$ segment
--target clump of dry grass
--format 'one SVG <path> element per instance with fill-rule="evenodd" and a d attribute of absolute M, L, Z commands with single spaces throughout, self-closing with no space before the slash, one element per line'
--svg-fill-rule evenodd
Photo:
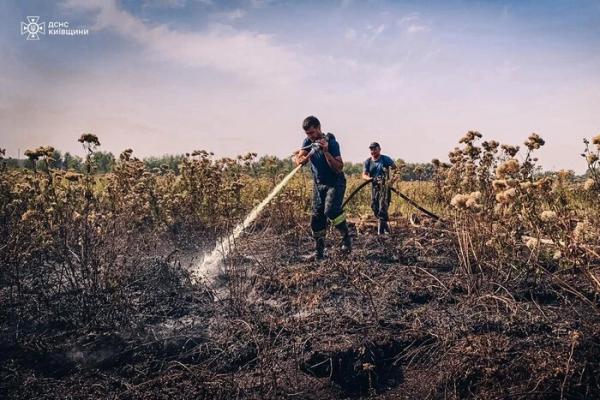
<path fill-rule="evenodd" d="M 458 143 L 463 145 L 449 152 L 450 168 L 443 168 L 439 160 L 435 164 L 438 197 L 452 207 L 448 210 L 454 215 L 453 223 L 457 238 L 457 248 L 463 269 L 470 273 L 474 271 L 487 271 L 507 277 L 519 276 L 524 279 L 535 278 L 540 270 L 576 267 L 588 274 L 593 285 L 599 290 L 591 266 L 597 261 L 600 244 L 597 237 L 583 232 L 590 232 L 588 223 L 600 223 L 600 211 L 595 189 L 599 186 L 598 155 L 600 139 L 594 138 L 591 142 L 598 148 L 591 148 L 588 141 L 584 153 L 590 176 L 584 184 L 578 184 L 571 173 L 562 171 L 550 176 L 540 176 L 535 153 L 546 143 L 538 134 L 532 133 L 525 142 L 525 154 L 519 157 L 520 147 L 511 145 L 500 145 L 495 141 L 486 141 L 479 145 L 482 135 L 470 130 Z"/>

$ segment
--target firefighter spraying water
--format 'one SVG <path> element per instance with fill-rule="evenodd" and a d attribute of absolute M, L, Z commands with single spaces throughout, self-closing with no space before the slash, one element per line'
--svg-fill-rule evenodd
<path fill-rule="evenodd" d="M 231 234 L 218 240 L 213 250 L 204 257 L 201 263 L 193 268 L 194 274 L 198 280 L 211 280 L 219 272 L 219 268 L 223 259 L 234 249 L 236 240 L 247 227 L 258 217 L 260 213 L 268 204 L 285 186 L 305 163 L 298 163 L 296 167 L 273 189 L 265 199 L 250 212 L 243 222 L 237 225 Z M 321 146 L 319 142 L 314 141 L 305 144 L 296 154 L 306 154 L 307 159 L 309 159 L 321 150 Z M 343 198 L 343 191 L 341 195 Z"/>
<path fill-rule="evenodd" d="M 340 146 L 334 135 L 330 133 L 324 134 L 321 130 L 321 123 L 315 116 L 309 116 L 303 122 L 302 126 L 306 134 L 302 147 L 296 157 L 296 165 L 303 165 L 310 162 L 313 179 L 313 188 L 312 211 L 310 226 L 315 243 L 315 259 L 324 259 L 325 244 L 328 220 L 340 233 L 342 237 L 341 247 L 344 252 L 351 252 L 352 244 L 345 213 L 342 206 L 346 187 L 346 180 L 343 170 L 343 161 L 341 155 Z M 312 151 L 306 150 L 310 146 Z"/>
<path fill-rule="evenodd" d="M 306 137 L 301 148 L 295 154 L 296 167 L 271 191 L 267 197 L 250 212 L 244 220 L 235 227 L 231 234 L 219 239 L 211 252 L 206 254 L 202 261 L 191 269 L 196 280 L 212 281 L 219 273 L 222 260 L 234 249 L 236 241 L 243 231 L 252 224 L 261 212 L 303 166 L 310 161 L 313 181 L 312 213 L 310 223 L 312 234 L 315 241 L 315 252 L 309 259 L 321 260 L 325 257 L 326 237 L 328 220 L 341 234 L 340 246 L 343 252 L 348 253 L 352 250 L 352 243 L 344 208 L 354 195 L 368 183 L 372 182 L 372 209 L 378 219 L 378 233 L 389 233 L 387 210 L 392 191 L 431 217 L 438 219 L 436 215 L 426 210 L 392 187 L 389 179 L 389 167 L 393 167 L 393 161 L 388 157 L 380 154 L 380 147 L 376 142 L 370 145 L 372 157 L 366 160 L 363 175 L 365 182 L 358 187 L 343 201 L 347 182 L 343 172 L 343 164 L 339 144 L 332 133 L 322 133 L 320 122 L 315 116 L 309 116 L 302 122 Z"/>

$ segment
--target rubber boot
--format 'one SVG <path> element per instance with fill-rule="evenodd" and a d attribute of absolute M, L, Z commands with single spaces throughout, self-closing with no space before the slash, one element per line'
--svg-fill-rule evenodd
<path fill-rule="evenodd" d="M 341 247 L 342 251 L 349 253 L 352 249 L 352 239 L 349 232 L 348 226 L 346 220 L 335 227 L 338 229 L 342 236 L 342 243 Z"/>
<path fill-rule="evenodd" d="M 380 235 L 385 234 L 389 234 L 390 232 L 390 230 L 388 222 L 385 220 L 379 219 L 378 222 L 377 234 Z"/>
<path fill-rule="evenodd" d="M 322 260 L 324 257 L 325 243 L 325 239 L 324 237 L 320 237 L 315 239 L 316 248 L 315 257 L 316 260 Z"/>
<path fill-rule="evenodd" d="M 388 234 L 390 233 L 390 229 L 389 228 L 388 222 L 387 220 L 383 220 L 382 222 L 383 228 L 384 233 Z"/>
<path fill-rule="evenodd" d="M 377 234 L 380 235 L 386 234 L 385 233 L 385 224 L 386 224 L 384 220 L 379 219 L 378 221 Z"/>

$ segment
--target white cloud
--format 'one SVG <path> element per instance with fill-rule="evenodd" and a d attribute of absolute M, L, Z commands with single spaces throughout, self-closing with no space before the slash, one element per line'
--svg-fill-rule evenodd
<path fill-rule="evenodd" d="M 377 25 L 367 24 L 362 31 L 358 32 L 358 31 L 352 28 L 347 28 L 344 34 L 345 39 L 352 41 L 355 41 L 359 44 L 365 46 L 369 46 L 378 39 L 387 28 L 385 24 L 381 24 Z"/>
<path fill-rule="evenodd" d="M 398 24 L 402 26 L 405 25 L 412 23 L 419 20 L 420 18 L 419 13 L 411 13 L 407 15 L 402 17 L 398 22 Z"/>
<path fill-rule="evenodd" d="M 428 26 L 417 24 L 410 24 L 406 29 L 407 32 L 409 33 L 428 32 L 430 31 L 430 28 Z"/>
<path fill-rule="evenodd" d="M 386 24 L 382 24 L 374 26 L 372 25 L 367 25 L 365 36 L 367 43 L 370 43 L 374 41 L 384 32 L 386 28 Z"/>
<path fill-rule="evenodd" d="M 294 52 L 273 43 L 272 37 L 264 34 L 248 31 L 240 31 L 228 26 L 215 26 L 204 32 L 180 32 L 163 25 L 151 26 L 118 7 L 115 1 L 89 0 L 66 0 L 65 6 L 94 13 L 96 21 L 92 29 L 113 31 L 128 39 L 136 42 L 143 46 L 149 56 L 155 59 L 190 67 L 209 67 L 219 71 L 233 74 L 238 78 L 258 84 L 270 83 L 287 85 L 302 78 L 305 72 Z"/>
<path fill-rule="evenodd" d="M 398 26 L 402 28 L 406 33 L 411 34 L 421 33 L 428 32 L 431 30 L 430 24 L 424 22 L 419 13 L 411 13 L 398 20 Z"/>
<path fill-rule="evenodd" d="M 246 11 L 242 9 L 238 8 L 231 11 L 221 13 L 220 15 L 227 20 L 233 21 L 242 18 L 246 15 Z"/>

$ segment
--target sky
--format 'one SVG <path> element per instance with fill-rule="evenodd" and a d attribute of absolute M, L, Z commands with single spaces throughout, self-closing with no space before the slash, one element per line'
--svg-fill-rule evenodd
<path fill-rule="evenodd" d="M 336 134 L 344 160 L 357 162 L 369 157 L 368 143 L 378 140 L 384 154 L 411 162 L 427 162 L 434 158 L 447 160 L 447 154 L 468 130 L 479 130 L 486 139 L 521 145 L 532 131 L 547 140 L 539 155 L 543 168 L 585 170 L 582 139 L 600 134 L 600 1 L 420 1 L 148 0 L 5 0 L 0 2 L 0 143 L 13 158 L 27 149 L 46 144 L 79 155 L 84 153 L 77 139 L 84 131 L 99 135 L 103 150 L 117 154 L 130 147 L 138 157 L 178 154 L 203 149 L 228 157 L 249 152 L 287 157 L 300 146 L 305 135 L 300 126 L 305 116 L 316 115 L 321 121 L 323 130 Z M 70 29 L 88 28 L 87 36 L 39 35 L 39 40 L 26 40 L 19 27 L 28 16 L 39 16 L 39 23 L 68 22 Z"/>

